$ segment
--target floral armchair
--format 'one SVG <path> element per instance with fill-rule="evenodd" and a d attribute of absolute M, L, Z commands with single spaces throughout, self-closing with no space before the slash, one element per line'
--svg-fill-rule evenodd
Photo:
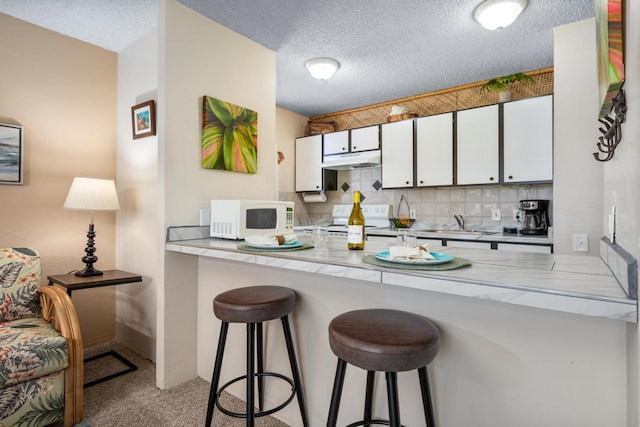
<path fill-rule="evenodd" d="M 44 426 L 62 421 L 65 427 L 74 425 L 82 420 L 83 404 L 83 364 L 82 341 L 76 312 L 69 296 L 60 288 L 52 286 L 40 286 L 41 266 L 40 258 L 35 251 L 24 248 L 0 248 L 0 426 Z"/>

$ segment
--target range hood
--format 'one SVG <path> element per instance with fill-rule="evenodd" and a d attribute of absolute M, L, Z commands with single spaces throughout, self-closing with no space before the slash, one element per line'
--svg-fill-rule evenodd
<path fill-rule="evenodd" d="M 322 168 L 333 170 L 341 170 L 361 168 L 368 168 L 379 167 L 381 164 L 381 154 L 380 150 L 373 150 L 367 151 L 340 154 L 325 156 L 323 158 Z"/>

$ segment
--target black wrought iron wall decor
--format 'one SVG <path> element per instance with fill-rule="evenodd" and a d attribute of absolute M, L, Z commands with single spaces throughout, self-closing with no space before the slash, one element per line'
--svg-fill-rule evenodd
<path fill-rule="evenodd" d="M 627 109 L 624 90 L 620 89 L 613 101 L 612 112 L 616 115 L 612 118 L 608 116 L 597 120 L 605 126 L 598 128 L 603 135 L 598 138 L 600 142 L 596 143 L 599 152 L 592 153 L 595 159 L 602 162 L 612 160 L 616 149 L 622 138 L 622 123 L 624 123 Z"/>

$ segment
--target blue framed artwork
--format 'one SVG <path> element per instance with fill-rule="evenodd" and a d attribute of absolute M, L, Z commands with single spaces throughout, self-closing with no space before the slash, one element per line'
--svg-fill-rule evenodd
<path fill-rule="evenodd" d="M 0 184 L 22 184 L 23 180 L 23 153 L 24 149 L 23 136 L 23 130 L 22 126 L 7 124 L 0 124 Z"/>

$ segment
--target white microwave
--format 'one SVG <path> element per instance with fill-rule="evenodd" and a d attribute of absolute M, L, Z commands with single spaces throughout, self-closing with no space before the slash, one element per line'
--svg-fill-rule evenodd
<path fill-rule="evenodd" d="M 211 201 L 210 224 L 210 236 L 228 239 L 244 239 L 247 235 L 262 234 L 288 234 L 293 232 L 294 218 L 294 203 L 283 201 L 249 200 L 225 199 L 215 199 Z"/>

